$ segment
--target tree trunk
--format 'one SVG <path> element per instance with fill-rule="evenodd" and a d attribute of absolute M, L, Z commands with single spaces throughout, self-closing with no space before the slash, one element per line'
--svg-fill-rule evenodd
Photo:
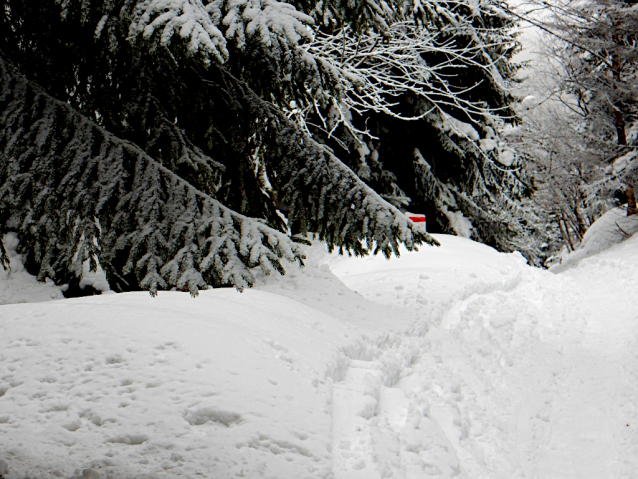
<path fill-rule="evenodd" d="M 626 126 L 622 102 L 618 102 L 612 101 L 615 119 L 615 125 L 617 133 L 617 139 L 618 145 L 627 145 Z M 614 80 L 613 86 L 613 90 L 618 90 L 618 84 L 622 82 L 621 71 L 621 61 L 619 53 L 612 54 L 612 68 Z M 612 36 L 613 42 L 618 46 L 621 42 L 620 37 L 616 32 Z M 617 22 L 613 22 L 614 27 L 618 26 Z"/>
<path fill-rule="evenodd" d="M 559 225 L 563 238 L 564 242 L 567 246 L 570 252 L 575 250 L 574 246 L 571 239 L 566 222 L 564 218 L 564 214 L 563 217 L 558 221 Z"/>
<path fill-rule="evenodd" d="M 638 213 L 638 211 L 636 203 L 636 199 L 633 187 L 629 186 L 627 190 L 627 216 L 631 216 Z"/>
<path fill-rule="evenodd" d="M 616 126 L 618 145 L 624 146 L 627 145 L 626 124 L 621 104 L 614 104 L 615 128 Z M 636 206 L 636 199 L 633 184 L 629 184 L 626 189 L 627 201 L 627 217 L 637 213 Z M 612 65 L 614 77 L 616 81 L 614 84 L 614 89 L 617 89 L 617 85 L 621 80 L 621 62 L 618 54 L 614 54 L 612 58 Z M 620 40 L 617 34 L 613 34 L 613 39 L 615 43 L 619 43 Z"/>
<path fill-rule="evenodd" d="M 617 131 L 618 143 L 620 145 L 627 145 L 626 127 L 626 123 L 623 114 L 618 105 L 614 105 L 615 125 Z"/>
<path fill-rule="evenodd" d="M 582 241 L 582 238 L 587 230 L 589 226 L 585 222 L 582 216 L 578 207 L 579 206 L 574 206 L 574 214 L 577 221 L 578 227 L 578 233 Z"/>

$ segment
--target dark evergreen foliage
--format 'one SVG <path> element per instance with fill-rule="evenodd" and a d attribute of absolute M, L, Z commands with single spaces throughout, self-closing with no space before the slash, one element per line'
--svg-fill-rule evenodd
<path fill-rule="evenodd" d="M 305 56 L 297 43 L 304 41 L 303 22 L 312 20 L 285 4 L 266 2 L 262 13 L 275 19 L 249 35 L 241 4 L 202 4 L 196 1 L 70 1 L 59 2 L 7 0 L 2 17 L 2 53 L 17 69 L 3 61 L 2 137 L 0 143 L 3 232 L 17 229 L 29 270 L 60 283 L 78 282 L 83 260 L 100 261 L 114 290 L 148 289 L 152 292 L 171 286 L 195 292 L 206 285 L 234 285 L 240 289 L 253 283 L 252 267 L 284 273 L 279 259 L 301 260 L 301 254 L 286 232 L 289 223 L 302 232 L 312 232 L 333 247 L 364 255 L 370 248 L 391 255 L 402 242 L 410 248 L 433 239 L 419 233 L 399 211 L 381 199 L 331 153 L 309 137 L 275 105 L 296 95 L 338 94 L 330 68 Z M 234 34 L 217 35 L 213 7 L 222 8 L 236 22 Z M 268 49 L 270 72 L 260 76 L 246 72 L 251 59 Z M 252 80 L 250 86 L 231 72 Z M 38 137 L 37 150 L 29 146 Z"/>
<path fill-rule="evenodd" d="M 83 261 L 90 260 L 94 269 L 97 259 L 115 290 L 146 289 L 152 292 L 172 286 L 195 293 L 208 284 L 232 284 L 240 288 L 251 285 L 254 280 L 250 268 L 261 266 L 264 271 L 282 271 L 281 258 L 301 261 L 302 256 L 286 235 L 235 213 L 201 192 L 152 159 L 135 145 L 119 139 L 76 112 L 69 105 L 52 98 L 36 86 L 24 80 L 14 68 L 0 60 L 0 75 L 3 87 L 0 99 L 0 146 L 0 235 L 12 230 L 18 231 L 27 268 L 43 280 L 48 277 L 65 284 L 81 274 Z"/>
<path fill-rule="evenodd" d="M 311 125 L 320 125 L 320 121 L 312 118 L 310 129 L 315 137 L 326 143 L 363 179 L 386 199 L 401 208 L 427 214 L 429 232 L 455 233 L 454 219 L 460 213 L 472 223 L 472 238 L 505 251 L 519 250 L 536 262 L 543 229 L 540 217 L 534 213 L 530 199 L 534 188 L 522 168 L 522 159 L 513 157 L 502 132 L 520 121 L 512 106 L 516 100 L 508 91 L 518 67 L 510 61 L 518 48 L 511 19 L 498 2 L 452 2 L 421 3 L 412 11 L 421 28 L 432 33 L 432 46 L 422 53 L 423 60 L 435 74 L 428 80 L 429 88 L 392 98 L 392 112 L 366 111 L 353 114 L 352 124 L 361 135 L 344 123 L 332 132 Z"/>

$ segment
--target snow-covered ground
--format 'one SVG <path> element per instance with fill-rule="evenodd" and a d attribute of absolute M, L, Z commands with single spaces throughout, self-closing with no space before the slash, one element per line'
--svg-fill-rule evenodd
<path fill-rule="evenodd" d="M 308 267 L 282 277 L 263 278 L 257 288 L 241 293 L 230 289 L 208 290 L 194 300 L 184 293 L 165 292 L 152 299 L 145 292 L 18 304 L 59 296 L 54 286 L 36 284 L 18 268 L 0 277 L 0 304 L 0 323 L 0 474 L 7 479 L 75 478 L 102 479 L 197 477 L 221 479 L 237 477 L 291 479 L 463 478 L 472 479 L 626 479 L 638 477 L 638 236 L 579 260 L 560 273 L 530 268 L 519 254 L 503 254 L 463 238 L 436 235 L 442 246 L 404 254 L 398 259 L 337 257 L 316 246 L 308 249 Z"/>

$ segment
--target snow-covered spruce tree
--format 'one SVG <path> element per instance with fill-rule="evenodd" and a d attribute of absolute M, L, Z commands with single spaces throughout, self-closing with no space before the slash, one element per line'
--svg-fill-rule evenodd
<path fill-rule="evenodd" d="M 563 89 L 576 96 L 588 142 L 592 149 L 604 152 L 604 160 L 611 166 L 595 188 L 589 188 L 590 197 L 597 194 L 608 195 L 616 190 L 628 204 L 628 215 L 637 213 L 635 191 L 638 171 L 638 10 L 633 0 L 589 1 L 572 4 L 560 4 L 553 8 L 553 21 L 547 26 L 566 41 L 558 42 L 557 54 L 562 60 L 564 67 Z"/>
<path fill-rule="evenodd" d="M 512 32 L 513 22 L 497 1 L 453 2 L 417 3 L 406 4 L 404 20 L 396 19 L 384 32 L 359 35 L 347 28 L 318 34 L 309 51 L 320 57 L 338 59 L 335 65 L 351 82 L 343 99 L 326 110 L 312 106 L 304 110 L 298 106 L 292 111 L 315 137 L 329 146 L 362 178 L 389 201 L 402 208 L 427 213 L 429 230 L 467 235 L 505 251 L 517 249 L 534 259 L 543 240 L 543 229 L 530 201 L 531 187 L 502 134 L 503 130 L 517 121 L 508 87 L 517 68 L 510 60 L 518 46 Z"/>
<path fill-rule="evenodd" d="M 389 255 L 402 243 L 410 248 L 433 239 L 413 231 L 413 225 L 398 210 L 384 201 L 328 150 L 314 141 L 277 106 L 286 101 L 339 97 L 338 73 L 326 62 L 312 58 L 302 46 L 311 38 L 311 18 L 287 4 L 276 2 L 202 2 L 198 0 L 67 0 L 58 2 L 6 0 L 2 14 L 2 97 L 0 101 L 0 233 L 17 230 L 28 268 L 42 279 L 49 277 L 60 283 L 77 281 L 83 260 L 99 260 L 115 290 L 178 288 L 195 292 L 206 284 L 243 287 L 253 282 L 252 267 L 283 272 L 279 259 L 300 260 L 302 255 L 285 232 L 282 210 L 302 233 L 313 232 L 330 246 L 363 254 L 369 249 Z"/>

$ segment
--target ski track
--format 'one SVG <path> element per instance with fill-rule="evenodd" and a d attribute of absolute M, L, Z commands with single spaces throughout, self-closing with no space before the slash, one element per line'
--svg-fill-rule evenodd
<path fill-rule="evenodd" d="M 374 340 L 356 350 L 373 352 L 367 355 L 353 354 L 343 381 L 333 388 L 333 468 L 335 479 L 418 478 L 429 477 L 487 479 L 507 478 L 546 479 L 635 479 L 638 462 L 638 420 L 636 407 L 638 370 L 636 328 L 638 313 L 626 306 L 637 297 L 631 286 L 638 284 L 635 266 L 632 277 L 617 277 L 622 253 L 607 259 L 594 258 L 581 267 L 559 275 L 526 267 L 501 283 L 467 287 L 459 300 L 453 300 L 428 313 L 409 331 Z M 392 296 L 385 295 L 380 301 L 413 310 L 433 302 L 426 288 L 395 287 Z M 368 289 L 360 277 L 353 280 L 354 289 L 370 299 L 379 300 L 381 284 Z"/>

